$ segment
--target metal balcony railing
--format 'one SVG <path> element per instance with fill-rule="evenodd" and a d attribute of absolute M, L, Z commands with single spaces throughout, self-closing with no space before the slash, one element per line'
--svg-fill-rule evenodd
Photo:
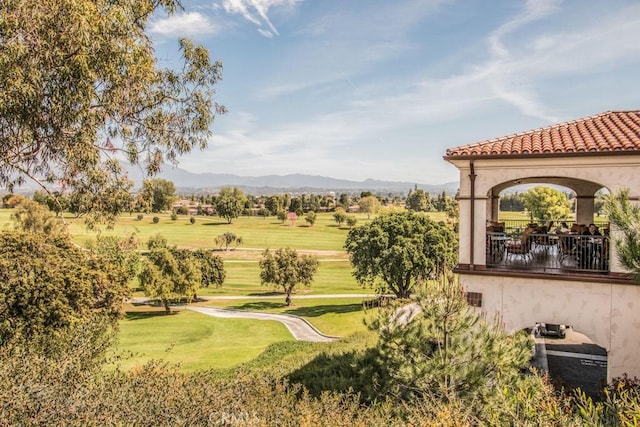
<path fill-rule="evenodd" d="M 609 272 L 610 254 L 610 240 L 608 236 L 592 236 L 573 234 L 535 233 L 525 233 L 487 232 L 486 241 L 486 267 L 492 267 L 519 270 L 532 270 L 556 272 L 569 272 L 602 273 Z"/>

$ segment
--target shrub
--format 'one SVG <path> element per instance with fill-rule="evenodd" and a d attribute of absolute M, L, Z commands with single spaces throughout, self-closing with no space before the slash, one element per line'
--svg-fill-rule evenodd
<path fill-rule="evenodd" d="M 194 216 L 191 216 L 190 219 L 190 223 L 193 224 L 197 221 L 196 220 Z"/>
<path fill-rule="evenodd" d="M 178 219 L 178 217 L 176 213 L 172 213 L 170 217 L 172 221 L 174 221 Z"/>
<path fill-rule="evenodd" d="M 154 216 L 152 220 L 154 224 L 155 224 L 159 223 L 159 219 L 160 221 L 159 217 L 155 216 Z"/>
<path fill-rule="evenodd" d="M 140 221 L 143 219 L 143 214 L 138 214 L 137 216 L 137 220 Z"/>

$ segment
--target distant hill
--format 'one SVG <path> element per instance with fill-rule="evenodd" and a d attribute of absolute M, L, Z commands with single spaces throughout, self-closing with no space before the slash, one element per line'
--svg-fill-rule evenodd
<path fill-rule="evenodd" d="M 173 182 L 179 192 L 216 192 L 221 188 L 227 186 L 239 187 L 247 193 L 257 195 L 284 192 L 300 193 L 343 192 L 353 193 L 367 191 L 374 193 L 382 193 L 405 194 L 416 186 L 421 189 L 432 194 L 445 192 L 450 195 L 454 195 L 459 187 L 458 182 L 450 182 L 442 184 L 428 184 L 408 182 L 399 182 L 368 179 L 364 181 L 355 181 L 319 176 L 300 174 L 278 175 L 270 175 L 255 177 L 210 173 L 193 173 L 180 168 L 172 168 L 163 170 L 159 177 Z M 129 176 L 135 183 L 135 187 L 140 187 L 142 182 L 142 174 L 134 169 L 128 169 Z"/>

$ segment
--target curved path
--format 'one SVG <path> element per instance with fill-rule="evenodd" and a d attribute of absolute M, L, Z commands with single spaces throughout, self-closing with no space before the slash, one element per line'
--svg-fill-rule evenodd
<path fill-rule="evenodd" d="M 338 339 L 338 337 L 334 337 L 323 334 L 304 319 L 293 315 L 268 313 L 216 308 L 208 307 L 198 307 L 186 306 L 187 309 L 207 315 L 223 318 L 245 318 L 249 319 L 278 321 L 284 324 L 296 340 L 314 342 L 329 342 Z"/>

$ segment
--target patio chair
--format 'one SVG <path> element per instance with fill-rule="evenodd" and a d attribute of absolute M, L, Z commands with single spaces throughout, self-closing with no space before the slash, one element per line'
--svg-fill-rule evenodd
<path fill-rule="evenodd" d="M 531 232 L 529 228 L 522 233 L 522 237 L 518 240 L 514 240 L 506 242 L 505 247 L 505 262 L 507 263 L 514 258 L 518 258 L 521 257 L 527 266 L 531 261 L 533 257 L 532 250 L 532 240 L 529 235 Z"/>
<path fill-rule="evenodd" d="M 558 234 L 558 240 L 560 251 L 560 261 L 561 263 L 567 259 L 573 259 L 578 260 L 580 255 L 580 248 L 577 242 L 577 236 L 573 234 Z"/>

